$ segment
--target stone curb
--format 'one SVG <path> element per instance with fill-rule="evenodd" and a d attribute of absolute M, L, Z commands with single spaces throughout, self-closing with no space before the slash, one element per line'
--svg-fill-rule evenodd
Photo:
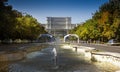
<path fill-rule="evenodd" d="M 19 50 L 21 51 L 11 52 L 1 52 L 0 55 L 0 61 L 13 61 L 20 60 L 24 58 L 25 58 L 26 53 L 27 52 L 23 51 Z"/>
<path fill-rule="evenodd" d="M 96 48 L 83 46 L 73 45 L 72 48 L 73 46 L 73 51 L 77 51 L 77 53 L 85 54 L 83 55 L 93 61 L 106 62 L 112 63 L 113 64 L 119 67 L 120 67 L 120 53 L 108 52 L 101 52 L 98 50 Z M 77 50 L 75 50 L 75 47 L 77 47 Z"/>

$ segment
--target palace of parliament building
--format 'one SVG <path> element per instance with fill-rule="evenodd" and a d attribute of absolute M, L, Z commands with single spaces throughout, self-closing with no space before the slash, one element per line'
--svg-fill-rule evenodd
<path fill-rule="evenodd" d="M 55 36 L 62 36 L 67 35 L 69 30 L 72 29 L 78 25 L 74 24 L 71 24 L 71 17 L 47 17 L 47 24 L 42 24 L 49 33 Z"/>

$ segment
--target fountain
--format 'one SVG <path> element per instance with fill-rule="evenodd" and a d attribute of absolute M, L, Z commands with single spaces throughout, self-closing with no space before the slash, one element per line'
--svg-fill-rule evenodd
<path fill-rule="evenodd" d="M 53 69 L 57 69 L 58 68 L 57 63 L 57 53 L 56 48 L 53 48 L 52 51 L 53 57 L 53 61 L 54 65 Z"/>

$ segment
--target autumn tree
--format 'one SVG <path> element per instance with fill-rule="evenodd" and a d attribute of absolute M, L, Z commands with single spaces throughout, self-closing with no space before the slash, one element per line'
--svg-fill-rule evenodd
<path fill-rule="evenodd" d="M 71 30 L 72 33 L 76 33 L 82 40 L 93 40 L 91 41 L 95 40 L 99 40 L 105 42 L 106 42 L 111 39 L 115 39 L 120 42 L 120 0 L 109 0 L 109 2 L 105 3 L 104 4 L 100 6 L 99 10 L 94 13 L 92 17 L 92 19 L 87 20 L 84 24 L 80 25 L 77 27 L 76 28 L 78 29 L 75 29 L 75 28 Z"/>

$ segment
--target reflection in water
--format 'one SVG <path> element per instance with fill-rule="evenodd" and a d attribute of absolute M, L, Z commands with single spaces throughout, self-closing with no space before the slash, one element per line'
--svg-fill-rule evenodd
<path fill-rule="evenodd" d="M 33 52 L 26 55 L 28 56 L 25 57 L 30 58 L 32 58 L 45 54 L 39 51 L 35 51 L 37 52 Z"/>

